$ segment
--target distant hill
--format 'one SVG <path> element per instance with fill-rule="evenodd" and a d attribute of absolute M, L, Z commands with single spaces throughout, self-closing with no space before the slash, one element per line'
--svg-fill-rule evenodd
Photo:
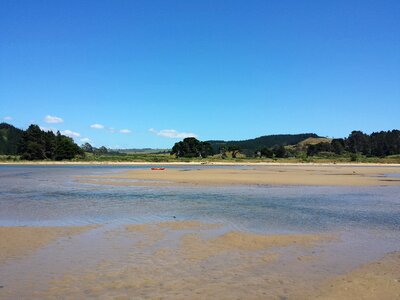
<path fill-rule="evenodd" d="M 0 155 L 13 155 L 17 154 L 18 146 L 18 145 L 21 140 L 23 130 L 17 128 L 12 125 L 5 123 L 0 123 Z"/>
<path fill-rule="evenodd" d="M 305 133 L 303 134 L 290 134 L 268 135 L 259 137 L 252 139 L 236 141 L 211 140 L 206 142 L 209 142 L 213 148 L 215 152 L 219 151 L 220 147 L 224 146 L 227 147 L 232 146 L 236 146 L 240 147 L 245 154 L 253 154 L 257 150 L 267 147 L 268 148 L 275 146 L 285 146 L 298 144 L 300 142 L 310 138 L 320 138 L 317 134 L 313 133 Z"/>

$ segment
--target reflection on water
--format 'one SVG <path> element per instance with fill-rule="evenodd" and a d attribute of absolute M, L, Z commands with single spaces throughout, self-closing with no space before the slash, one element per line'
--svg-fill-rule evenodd
<path fill-rule="evenodd" d="M 197 187 L 118 186 L 83 184 L 76 181 L 73 176 L 101 174 L 122 171 L 122 167 L 70 167 L 0 167 L 0 225 L 79 225 L 105 223 L 123 224 L 128 223 L 145 223 L 172 219 L 174 215 L 177 219 L 197 219 L 214 223 L 219 221 L 232 227 L 264 232 L 301 232 L 345 229 L 349 227 L 368 229 L 400 230 L 400 187 L 327 187 L 287 186 L 253 186 Z"/>

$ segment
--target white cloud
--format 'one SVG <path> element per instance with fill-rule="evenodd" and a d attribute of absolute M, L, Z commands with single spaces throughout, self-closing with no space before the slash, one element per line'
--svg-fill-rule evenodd
<path fill-rule="evenodd" d="M 122 129 L 118 132 L 125 134 L 130 134 L 131 132 L 131 130 L 127 129 Z"/>
<path fill-rule="evenodd" d="M 171 138 L 180 138 L 193 137 L 197 137 L 197 135 L 193 133 L 185 132 L 177 132 L 176 130 L 172 129 L 166 129 L 158 131 L 152 128 L 150 128 L 149 131 L 150 132 L 159 136 Z"/>
<path fill-rule="evenodd" d="M 44 121 L 44 122 L 49 123 L 62 123 L 65 121 L 62 118 L 54 116 L 49 115 L 45 116 Z"/>
<path fill-rule="evenodd" d="M 79 140 L 82 142 L 86 142 L 84 143 L 88 142 L 87 143 L 91 141 L 89 138 L 83 138 Z"/>
<path fill-rule="evenodd" d="M 112 127 L 110 127 L 109 129 L 108 127 L 108 132 L 113 133 L 117 132 L 116 131 L 116 129 Z"/>
<path fill-rule="evenodd" d="M 79 137 L 81 136 L 80 133 L 74 132 L 70 130 L 63 130 L 65 131 L 61 131 L 61 134 L 71 137 Z"/>
<path fill-rule="evenodd" d="M 100 124 L 96 124 L 98 123 L 90 125 L 91 128 L 98 129 L 104 129 L 104 125 Z"/>
<path fill-rule="evenodd" d="M 8 121 L 10 121 L 14 119 L 10 116 L 5 116 L 3 119 L 3 120 Z"/>

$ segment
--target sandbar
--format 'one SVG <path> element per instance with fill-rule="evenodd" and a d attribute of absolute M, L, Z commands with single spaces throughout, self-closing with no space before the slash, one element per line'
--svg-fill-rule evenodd
<path fill-rule="evenodd" d="M 143 186 L 190 185 L 295 185 L 322 186 L 400 186 L 400 177 L 392 176 L 390 174 L 400 174 L 400 166 L 368 166 L 346 165 L 271 165 L 269 166 L 253 166 L 245 168 L 238 168 L 230 167 L 220 168 L 216 167 L 210 168 L 167 168 L 162 171 L 154 171 L 150 169 L 134 169 L 115 174 L 100 176 L 91 176 L 79 177 L 78 180 L 83 183 L 87 183 L 122 186 Z"/>

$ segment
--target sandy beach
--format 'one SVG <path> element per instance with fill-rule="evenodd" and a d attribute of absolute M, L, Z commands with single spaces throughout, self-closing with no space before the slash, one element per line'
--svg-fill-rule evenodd
<path fill-rule="evenodd" d="M 334 165 L 279 165 L 257 166 L 252 165 L 242 169 L 234 168 L 222 168 L 176 169 L 166 167 L 164 171 L 154 171 L 149 168 L 144 170 L 131 170 L 112 175 L 83 177 L 78 180 L 83 183 L 91 183 L 111 185 L 131 186 L 140 185 L 155 185 L 185 184 L 198 185 L 310 185 L 333 186 L 385 186 L 400 185 L 400 178 L 390 176 L 390 174 L 400 174 L 400 166 Z"/>

